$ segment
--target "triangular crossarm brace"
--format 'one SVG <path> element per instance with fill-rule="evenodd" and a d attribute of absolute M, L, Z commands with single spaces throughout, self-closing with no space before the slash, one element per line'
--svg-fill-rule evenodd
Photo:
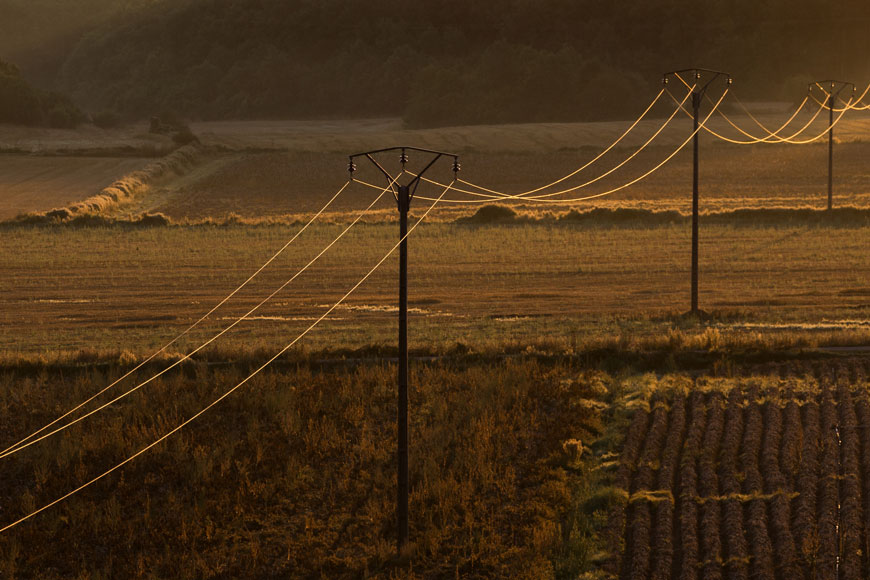
<path fill-rule="evenodd" d="M 688 73 L 691 73 L 693 80 L 700 81 L 704 75 L 712 75 L 706 83 L 701 88 L 694 91 L 698 96 L 694 98 L 699 98 L 703 96 L 710 85 L 717 79 L 721 77 L 726 77 L 728 86 L 732 84 L 733 80 L 730 74 L 725 72 L 710 69 L 698 68 L 691 68 L 668 72 L 664 74 L 662 80 L 663 85 L 667 85 L 671 76 L 676 76 Z"/>
<path fill-rule="evenodd" d="M 820 89 L 829 98 L 828 106 L 833 107 L 833 100 L 838 99 L 842 91 L 847 87 L 851 86 L 853 95 L 857 92 L 857 86 L 850 82 L 829 79 L 810 83 L 808 83 L 808 92 L 812 94 L 814 87 Z M 825 86 L 831 87 L 829 91 L 825 89 Z"/>
<path fill-rule="evenodd" d="M 453 172 L 457 174 L 460 168 L 458 155 L 450 153 L 421 148 L 404 146 L 387 148 L 350 155 L 348 167 L 352 179 L 356 166 L 353 160 L 358 157 L 365 157 L 387 178 L 395 198 L 399 201 L 399 188 L 406 188 L 409 192 L 409 202 L 413 197 L 424 173 L 429 169 L 442 157 L 453 157 Z M 400 160 L 403 174 L 408 160 L 407 151 L 413 151 L 435 155 L 424 168 L 416 174 L 412 180 L 403 186 L 396 183 L 401 175 L 394 177 L 375 159 L 373 155 L 393 151 L 400 151 Z"/>

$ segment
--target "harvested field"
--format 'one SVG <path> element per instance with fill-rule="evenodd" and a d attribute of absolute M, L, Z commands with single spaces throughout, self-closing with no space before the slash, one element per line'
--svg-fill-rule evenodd
<path fill-rule="evenodd" d="M 235 149 L 272 149 L 347 154 L 370 149 L 384 143 L 401 143 L 425 148 L 463 153 L 473 151 L 492 153 L 521 153 L 531 151 L 549 152 L 587 147 L 598 147 L 616 140 L 626 129 L 632 121 L 579 122 L 575 123 L 537 123 L 463 126 L 413 130 L 404 129 L 400 119 L 385 119 L 301 121 L 286 120 L 205 122 L 192 124 L 192 128 L 205 142 Z M 669 100 L 652 111 L 652 116 L 638 124 L 637 131 L 623 141 L 626 146 L 638 146 L 661 125 L 673 109 Z M 836 138 L 842 142 L 864 141 L 870 133 L 870 121 L 859 114 L 846 116 L 836 127 Z M 669 145 L 676 145 L 684 140 L 690 121 L 677 116 L 672 124 L 683 131 L 667 129 L 659 138 Z M 790 115 L 790 104 L 780 103 L 777 111 L 757 115 L 761 122 L 770 127 L 779 127 Z M 710 127 L 721 134 L 734 138 L 746 139 L 717 117 L 710 120 Z M 804 137 L 822 134 L 826 127 L 826 119 L 817 119 L 808 129 Z M 797 116 L 792 125 L 793 133 L 805 125 L 815 111 Z M 741 113 L 727 112 L 740 126 L 754 127 Z"/>
<path fill-rule="evenodd" d="M 28 212 L 44 211 L 73 204 L 94 195 L 120 178 L 147 165 L 152 160 L 141 158 L 69 157 L 52 157 L 17 155 L 0 155 L 0 220 L 7 220 Z"/>
<path fill-rule="evenodd" d="M 284 216 L 317 211 L 345 179 L 346 154 L 292 151 L 231 154 L 217 159 L 189 177 L 168 184 L 143 201 L 140 210 L 164 213 L 174 219 L 200 219 L 236 214 L 245 217 Z M 827 150 L 822 144 L 803 147 L 781 146 L 747 149 L 734 146 L 711 145 L 702 149 L 702 212 L 732 211 L 736 209 L 826 207 Z M 589 148 L 546 152 L 469 152 L 462 155 L 462 179 L 510 193 L 521 192 L 566 175 L 596 155 L 600 150 Z M 520 212 L 564 211 L 570 207 L 634 208 L 661 211 L 673 210 L 685 213 L 691 212 L 691 151 L 686 149 L 651 177 L 613 195 L 580 203 L 566 204 L 511 202 Z M 870 143 L 848 143 L 837 146 L 834 207 L 870 207 L 870 173 L 865 162 L 870 154 Z M 620 186 L 647 171 L 670 153 L 669 148 L 649 148 L 624 168 L 564 198 L 592 195 Z M 559 187 L 565 188 L 594 179 L 632 153 L 628 148 L 611 152 L 604 160 Z M 372 192 L 365 187 L 349 191 L 332 209 L 345 212 L 365 205 Z M 445 220 L 476 211 L 478 205 L 444 203 L 439 213 Z M 379 186 L 386 183 L 367 163 L 360 163 L 357 178 Z M 448 162 L 444 161 L 432 171 L 431 177 L 447 182 L 452 176 Z M 451 192 L 450 198 L 471 200 L 467 195 Z"/>
<path fill-rule="evenodd" d="M 689 308 L 689 230 L 682 225 L 611 227 L 535 224 L 511 226 L 423 224 L 410 245 L 411 346 L 546 340 L 566 341 L 613 335 L 656 336 L 666 343 L 670 332 L 681 323 L 672 316 Z M 299 226 L 242 226 L 62 228 L 18 227 L 0 230 L 0 245 L 7 248 L 0 285 L 0 351 L 27 354 L 121 347 L 142 352 L 191 323 L 216 304 L 297 232 Z M 718 314 L 716 328 L 748 338 L 795 334 L 835 346 L 830 337 L 844 331 L 867 340 L 868 228 L 856 227 L 769 227 L 710 224 L 703 232 L 701 258 L 701 307 Z M 396 242 L 397 226 L 390 223 L 357 227 L 303 275 L 225 338 L 232 344 L 273 348 L 284 344 L 340 296 Z M 397 259 L 390 259 L 349 301 L 305 340 L 308 346 L 356 347 L 374 343 L 394 344 Z M 322 224 L 309 229 L 284 255 L 212 318 L 191 340 L 197 340 L 234 320 L 282 284 L 342 231 L 343 226 Z M 716 349 L 720 338 L 711 335 L 708 348 Z M 648 259 L 651 246 L 657 249 L 655 261 Z"/>
<path fill-rule="evenodd" d="M 611 522 L 617 535 L 625 538 L 613 569 L 622 578 L 768 578 L 772 580 L 835 578 L 857 580 L 870 574 L 868 511 L 870 504 L 870 360 L 854 359 L 850 361 L 776 365 L 754 369 L 742 378 L 724 379 L 701 378 L 675 389 L 661 389 L 652 396 L 649 410 L 637 410 L 623 448 L 616 483 L 628 496 L 628 503 L 615 509 Z"/>

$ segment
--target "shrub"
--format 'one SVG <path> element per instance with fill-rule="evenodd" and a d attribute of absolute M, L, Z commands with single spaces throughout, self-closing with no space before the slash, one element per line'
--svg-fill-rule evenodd
<path fill-rule="evenodd" d="M 112 110 L 104 110 L 92 116 L 92 120 L 93 124 L 98 127 L 104 129 L 111 129 L 119 126 L 121 122 L 121 118 L 119 114 Z"/>

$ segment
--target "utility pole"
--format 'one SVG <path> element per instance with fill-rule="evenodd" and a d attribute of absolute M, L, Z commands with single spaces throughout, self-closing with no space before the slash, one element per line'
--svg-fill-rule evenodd
<path fill-rule="evenodd" d="M 407 238 L 408 230 L 408 214 L 413 197 L 424 173 L 443 156 L 453 157 L 453 170 L 455 175 L 460 169 L 458 155 L 412 147 L 393 147 L 353 155 L 349 157 L 348 169 L 352 179 L 356 166 L 353 159 L 361 156 L 367 158 L 387 179 L 397 203 L 399 214 L 399 308 L 398 351 L 397 460 L 397 549 L 400 556 L 409 541 L 409 433 L 408 424 L 409 408 L 408 383 L 407 304 L 408 291 L 407 274 L 408 252 Z M 406 172 L 405 167 L 408 161 L 407 151 L 415 151 L 434 156 L 407 184 L 402 185 L 397 182 Z M 394 178 L 373 156 L 378 154 L 400 150 L 401 172 Z"/>
<path fill-rule="evenodd" d="M 852 83 L 834 80 L 827 80 L 809 84 L 808 90 L 812 92 L 814 85 L 827 93 L 826 103 L 821 106 L 827 105 L 829 112 L 828 145 L 828 192 L 827 208 L 829 211 L 833 209 L 833 138 L 834 113 L 836 100 L 839 95 L 847 86 L 851 86 L 853 94 L 856 90 L 856 86 Z M 830 87 L 830 91 L 825 91 L 824 86 L 827 85 Z"/>
<path fill-rule="evenodd" d="M 690 315 L 699 315 L 698 297 L 699 249 L 699 141 L 700 109 L 702 100 L 709 86 L 719 77 L 725 77 L 729 86 L 733 81 L 728 73 L 704 69 L 684 69 L 663 74 L 663 84 L 667 85 L 670 76 L 679 76 L 683 74 L 690 73 L 695 82 L 692 88 L 693 124 L 693 186 L 692 209 L 692 241 L 691 264 L 691 304 Z M 709 77 L 705 84 L 701 85 L 703 77 Z"/>

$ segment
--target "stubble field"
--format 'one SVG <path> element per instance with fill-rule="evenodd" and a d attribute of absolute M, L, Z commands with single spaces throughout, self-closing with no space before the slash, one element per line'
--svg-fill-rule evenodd
<path fill-rule="evenodd" d="M 412 548 L 396 558 L 393 527 L 397 260 L 392 256 L 358 291 L 276 362 L 199 420 L 90 488 L 0 534 L 0 574 L 10 578 L 124 577 L 539 578 L 744 578 L 836 577 L 859 578 L 867 569 L 867 416 L 870 274 L 866 144 L 854 141 L 838 145 L 838 169 L 844 176 L 834 204 L 857 209 L 830 214 L 781 210 L 823 206 L 825 148 L 743 150 L 718 145 L 704 150 L 701 241 L 700 318 L 682 316 L 689 306 L 689 159 L 682 154 L 643 185 L 590 205 L 520 206 L 471 217 L 477 207 L 435 211 L 410 238 Z M 280 249 L 339 186 L 346 161 L 327 126 L 316 139 L 309 133 L 251 131 L 253 125 L 200 132 L 242 150 L 216 152 L 190 171 L 167 180 L 87 223 L 0 226 L 3 277 L 0 281 L 0 448 L 5 449 L 110 384 L 188 328 Z M 398 237 L 393 200 L 382 201 L 305 272 L 244 320 L 233 325 L 334 240 L 379 192 L 354 184 L 340 201 L 232 300 L 111 391 L 120 394 L 167 368 L 166 373 L 78 424 L 0 460 L 0 528 L 15 521 L 103 472 L 170 431 L 235 385 L 314 322 L 391 249 Z M 558 176 L 597 152 L 569 139 L 578 127 L 537 127 L 537 146 L 510 149 L 526 128 L 505 128 L 495 153 L 472 146 L 498 128 L 431 132 L 428 147 L 466 141 L 465 179 L 515 191 Z M 129 223 L 127 215 L 160 210 L 177 225 Z M 396 129 L 375 123 L 357 131 L 350 146 L 389 134 Z M 223 337 L 171 369 L 183 356 L 232 325 Z M 110 399 L 105 395 L 69 418 Z M 429 205 L 416 200 L 412 218 Z"/>

